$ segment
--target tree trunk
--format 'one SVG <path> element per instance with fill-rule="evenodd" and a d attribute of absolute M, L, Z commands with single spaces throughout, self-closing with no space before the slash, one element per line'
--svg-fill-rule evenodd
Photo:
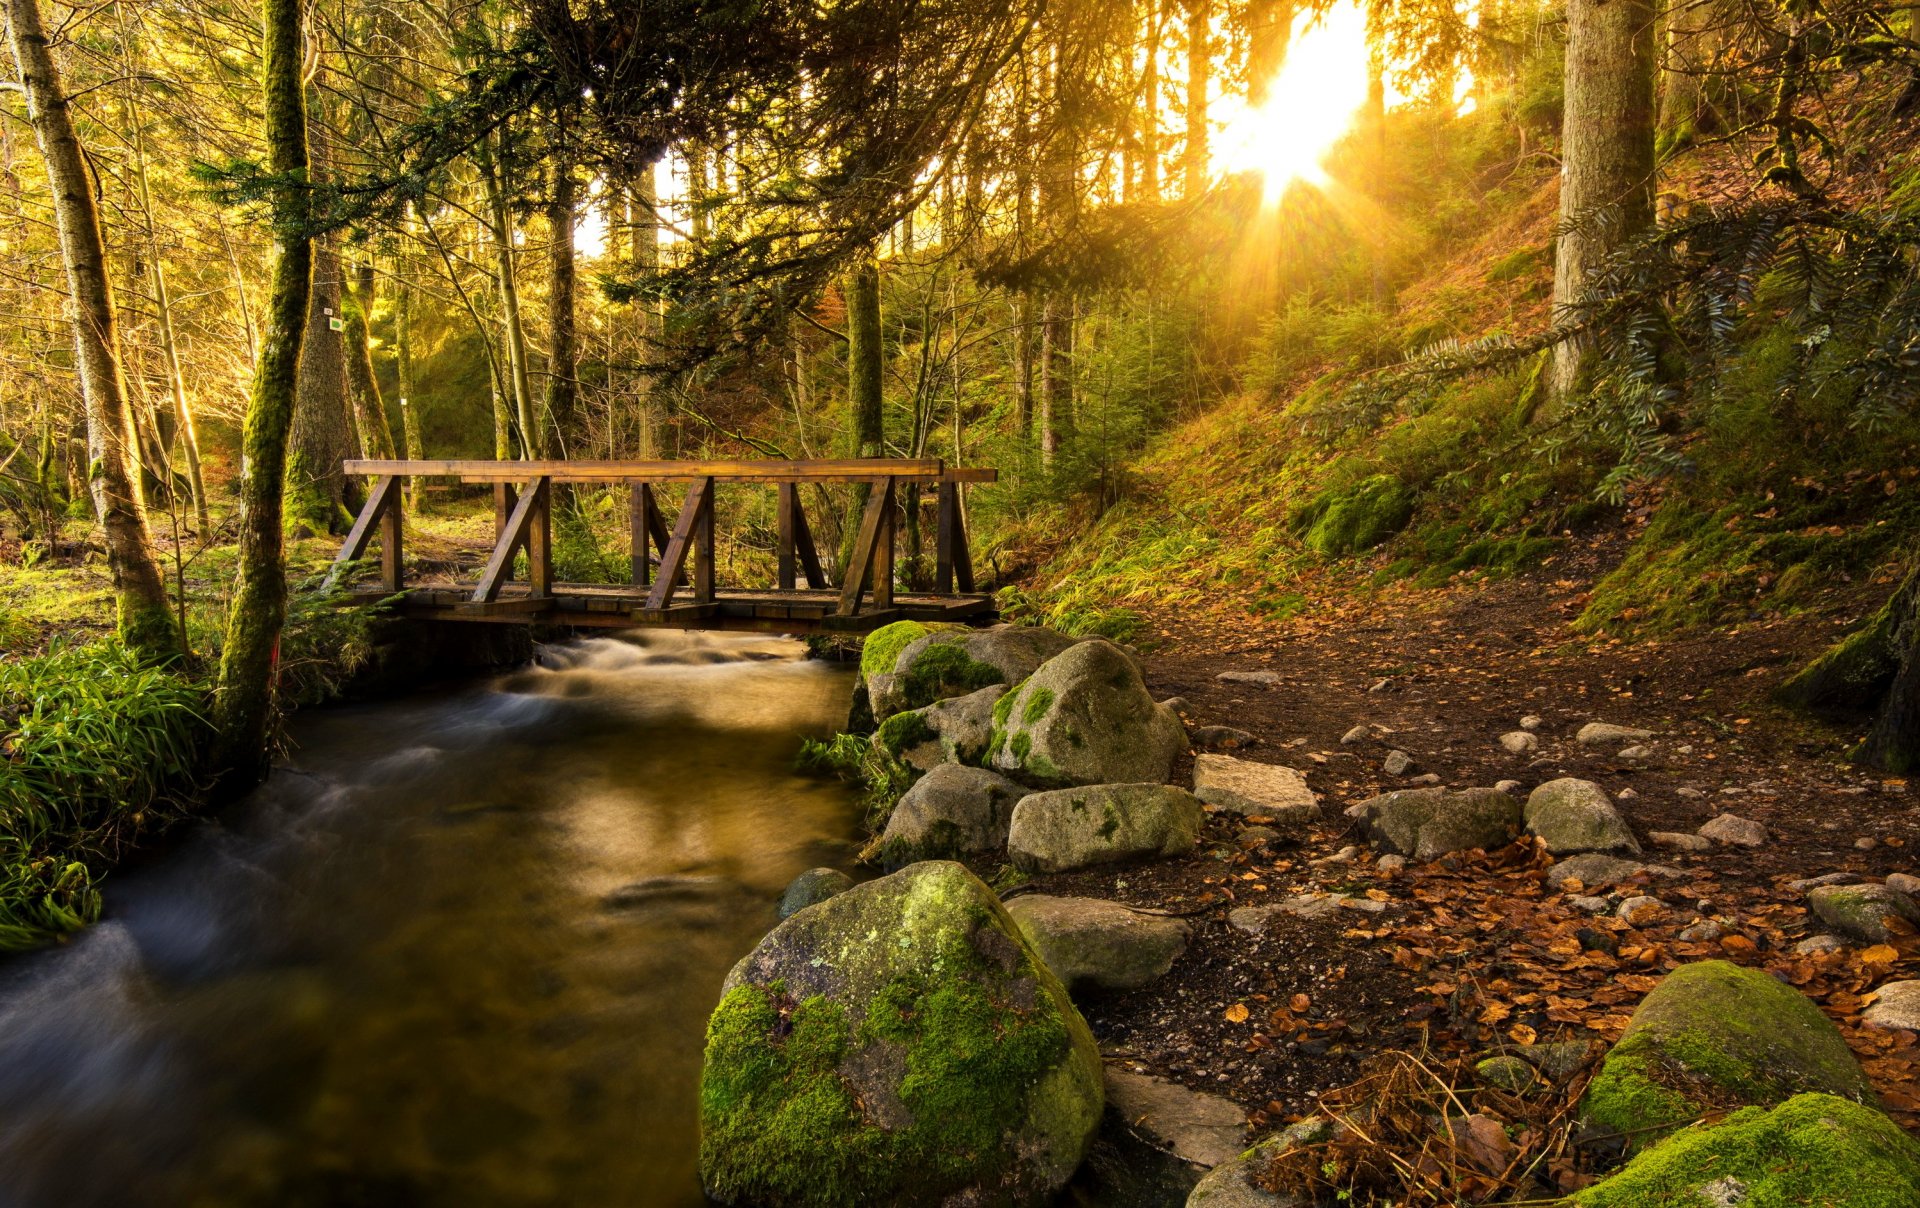
<path fill-rule="evenodd" d="M 575 185 L 571 163 L 563 150 L 554 157 L 554 181 L 547 209 L 550 236 L 547 347 L 547 379 L 544 403 L 544 428 L 557 432 L 568 431 L 563 425 L 578 425 L 578 378 L 575 311 L 576 275 L 574 244 Z"/>
<path fill-rule="evenodd" d="M 1030 292 L 1022 289 L 1015 297 L 1014 356 L 1014 395 L 1016 431 L 1024 437 L 1031 432 L 1033 418 L 1035 321 L 1033 299 Z"/>
<path fill-rule="evenodd" d="M 283 556 L 282 495 L 311 283 L 312 263 L 308 221 L 306 120 L 302 78 L 303 0 L 263 0 L 265 126 L 270 168 L 281 180 L 272 197 L 275 249 L 266 330 L 245 421 L 243 443 L 246 471 L 242 481 L 237 579 L 230 609 L 213 709 L 216 738 L 213 764 L 225 793 L 236 793 L 258 782 L 268 765 L 268 732 L 273 713 L 277 649 L 286 611 L 286 583 Z"/>
<path fill-rule="evenodd" d="M 1691 145 L 1699 136 L 1717 134 L 1723 129 L 1723 120 L 1712 98 L 1710 73 L 1716 68 L 1725 18 L 1715 0 L 1684 0 L 1670 7 L 1665 18 L 1666 65 L 1660 76 L 1658 143 L 1667 154 Z"/>
<path fill-rule="evenodd" d="M 332 324 L 341 322 L 341 260 L 330 239 L 321 238 L 311 246 L 312 273 L 301 355 L 298 360 L 297 390 L 286 469 L 288 518 L 318 532 L 342 533 L 350 525 L 356 501 L 341 463 L 355 453 L 347 386 L 344 341 Z"/>
<path fill-rule="evenodd" d="M 84 152 L 74 131 L 66 97 L 52 59 L 37 0 L 8 0 L 12 44 L 30 118 L 45 160 L 73 314 L 76 361 L 87 423 L 90 467 L 88 483 L 97 517 L 102 527 L 115 589 L 119 633 L 131 648 L 150 657 L 167 657 L 182 651 L 130 465 L 131 430 L 126 387 L 118 357 L 115 310 L 104 245 Z"/>
<path fill-rule="evenodd" d="M 1187 54 L 1186 143 L 1184 156 L 1185 196 L 1189 199 L 1196 198 L 1205 192 L 1209 170 L 1208 94 L 1211 63 L 1211 7 L 1207 0 L 1187 0 Z"/>
<path fill-rule="evenodd" d="M 1560 212 L 1561 234 L 1557 242 L 1553 300 L 1556 316 L 1563 316 L 1584 292 L 1590 274 L 1610 255 L 1644 233 L 1653 222 L 1655 155 L 1654 102 L 1654 7 L 1650 0 L 1568 0 Z M 1553 377 L 1554 397 L 1563 400 L 1579 390 L 1591 367 L 1591 340 L 1571 339 L 1556 346 Z"/>
<path fill-rule="evenodd" d="M 507 352 L 513 420 L 519 432 L 522 457 L 530 459 L 540 457 L 541 443 L 533 414 L 527 359 L 528 354 L 521 314 L 513 241 L 512 222 L 501 177 L 502 167 L 489 152 L 482 155 L 481 171 L 490 211 Z"/>
<path fill-rule="evenodd" d="M 1920 767 L 1920 571 L 1915 571 L 1889 606 L 1893 633 L 1898 635 L 1899 663 L 1872 729 L 1852 757 L 1856 762 L 1903 776 Z"/>
<path fill-rule="evenodd" d="M 1139 141 L 1138 188 L 1141 198 L 1149 203 L 1161 200 L 1160 161 L 1160 104 L 1161 88 L 1159 59 L 1163 32 L 1164 11 L 1160 0 L 1149 0 L 1147 9 L 1148 35 L 1144 57 Z"/>
<path fill-rule="evenodd" d="M 657 176 L 657 165 L 647 164 L 638 174 L 631 189 L 628 227 L 630 243 L 629 253 L 636 275 L 650 279 L 658 275 L 660 264 Z M 643 460 L 657 456 L 659 420 L 652 373 L 642 370 L 637 375 L 635 387 L 639 410 L 639 455 Z M 643 299 L 635 304 L 636 332 L 641 359 L 649 362 L 657 358 L 661 329 L 661 318 L 657 303 L 651 299 Z"/>
<path fill-rule="evenodd" d="M 1040 409 L 1040 443 L 1043 462 L 1051 464 L 1073 428 L 1073 388 L 1072 365 L 1074 334 L 1074 305 L 1071 297 L 1051 292 L 1044 301 L 1041 323 Z"/>
<path fill-rule="evenodd" d="M 356 265 L 355 288 L 347 306 L 344 337 L 345 369 L 362 456 L 377 459 L 393 459 L 396 454 L 394 438 L 372 361 L 370 324 L 375 301 L 374 267 L 370 258 Z"/>
<path fill-rule="evenodd" d="M 846 281 L 848 323 L 849 391 L 853 441 L 857 457 L 882 457 L 884 450 L 883 370 L 881 338 L 880 280 L 877 260 L 869 253 L 853 269 Z"/>

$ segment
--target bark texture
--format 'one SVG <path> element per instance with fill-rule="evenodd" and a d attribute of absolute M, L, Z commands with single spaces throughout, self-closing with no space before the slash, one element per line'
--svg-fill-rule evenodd
<path fill-rule="evenodd" d="M 370 323 L 375 301 L 374 269 L 371 260 L 364 260 L 356 266 L 354 287 L 346 308 L 344 347 L 346 378 L 360 450 L 365 458 L 392 459 L 396 454 L 394 438 L 372 361 Z"/>
<path fill-rule="evenodd" d="M 129 647 L 156 658 L 178 653 L 180 647 L 134 474 L 130 447 L 133 438 L 126 384 L 118 357 L 115 308 L 101 227 L 83 150 L 75 132 L 63 85 L 52 59 L 37 0 L 8 0 L 12 46 L 31 121 L 45 161 L 70 297 L 78 372 L 88 432 L 88 488 L 104 535 L 116 596 L 118 628 Z"/>
<path fill-rule="evenodd" d="M 1211 60 L 1211 6 L 1208 0 L 1187 0 L 1187 43 L 1186 147 L 1184 155 L 1185 197 L 1194 198 L 1204 193 L 1208 179 L 1209 155 L 1209 109 L 1208 100 Z"/>
<path fill-rule="evenodd" d="M 547 378 L 544 402 L 546 427 L 556 432 L 577 431 L 578 378 L 575 303 L 577 277 L 574 251 L 575 183 L 571 165 L 564 154 L 555 157 L 553 186 L 547 209 L 550 235 L 547 346 Z"/>
<path fill-rule="evenodd" d="M 345 340 L 332 324 L 345 321 L 342 315 L 341 259 L 329 240 L 322 238 L 312 246 L 313 270 L 297 377 L 297 389 L 286 474 L 287 511 L 289 519 L 316 532 L 342 533 L 350 526 L 356 501 L 341 463 L 357 453 L 347 388 Z"/>
<path fill-rule="evenodd" d="M 880 457 L 884 450 L 883 371 L 881 340 L 880 281 L 877 261 L 870 256 L 862 259 L 849 275 L 846 284 L 848 316 L 850 399 L 853 439 L 857 456 Z"/>
<path fill-rule="evenodd" d="M 1650 0 L 1568 0 L 1560 211 L 1561 234 L 1557 241 L 1553 300 L 1557 316 L 1581 297 L 1593 270 L 1615 251 L 1644 233 L 1653 224 L 1655 172 L 1654 45 L 1656 10 Z M 1555 397 L 1564 398 L 1577 391 L 1590 368 L 1592 342 L 1577 338 L 1556 346 L 1553 379 Z"/>

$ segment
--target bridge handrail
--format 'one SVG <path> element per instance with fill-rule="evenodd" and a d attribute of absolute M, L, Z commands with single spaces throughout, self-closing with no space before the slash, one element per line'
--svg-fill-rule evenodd
<path fill-rule="evenodd" d="M 469 482 L 523 482 L 540 476 L 558 482 L 681 482 L 704 478 L 736 482 L 867 483 L 880 476 L 912 481 L 990 483 L 998 480 L 998 470 L 983 468 L 950 468 L 939 458 L 914 459 L 690 460 L 611 461 L 605 460 L 536 460 L 508 461 L 479 459 L 349 460 L 342 463 L 345 473 L 383 477 L 456 477 Z"/>

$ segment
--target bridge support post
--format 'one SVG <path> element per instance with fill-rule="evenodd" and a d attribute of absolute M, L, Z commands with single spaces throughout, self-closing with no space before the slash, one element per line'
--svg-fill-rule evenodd
<path fill-rule="evenodd" d="M 943 479 L 938 485 L 938 512 L 936 542 L 936 591 L 944 595 L 954 591 L 956 580 L 962 593 L 974 592 L 974 579 L 960 495 L 960 483 Z"/>

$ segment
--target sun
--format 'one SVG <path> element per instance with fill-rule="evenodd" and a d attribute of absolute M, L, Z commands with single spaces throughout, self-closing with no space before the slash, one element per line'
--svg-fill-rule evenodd
<path fill-rule="evenodd" d="M 1350 128 L 1367 98 L 1369 57 L 1364 10 L 1357 4 L 1344 3 L 1330 10 L 1294 35 L 1281 69 L 1261 106 L 1228 113 L 1220 138 L 1219 163 L 1229 172 L 1260 172 L 1268 200 L 1276 199 L 1295 180 L 1318 184 L 1326 179 L 1322 164 L 1332 147 Z"/>

